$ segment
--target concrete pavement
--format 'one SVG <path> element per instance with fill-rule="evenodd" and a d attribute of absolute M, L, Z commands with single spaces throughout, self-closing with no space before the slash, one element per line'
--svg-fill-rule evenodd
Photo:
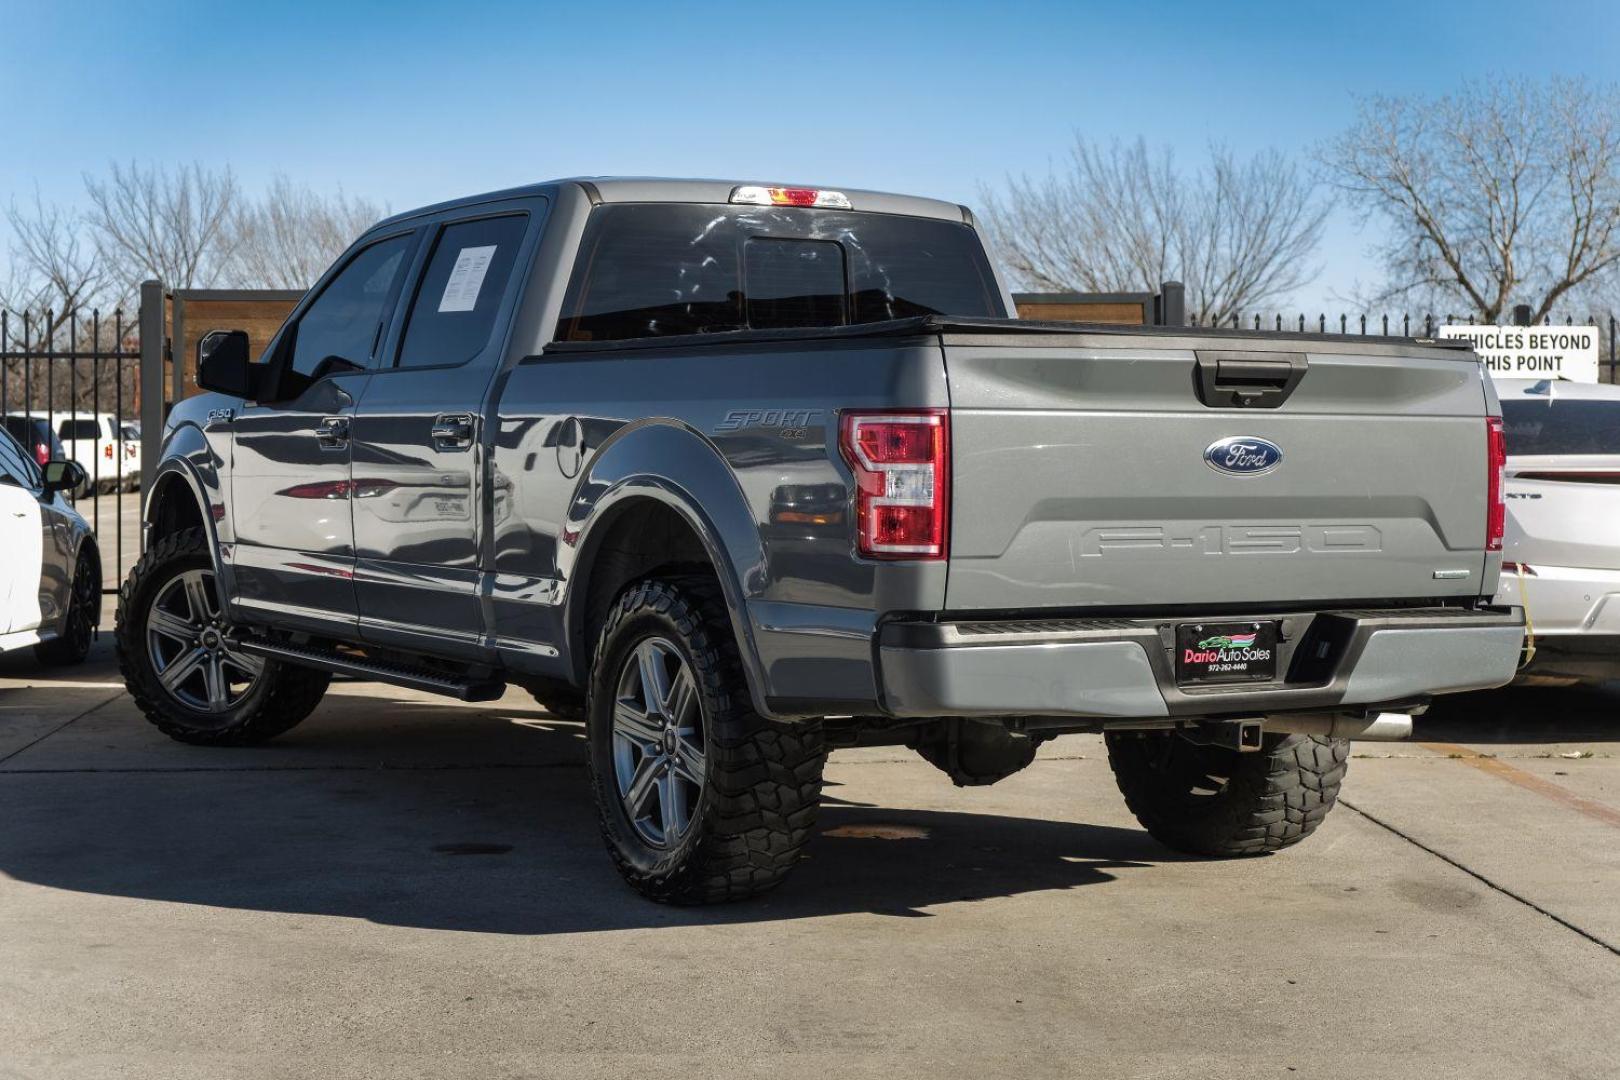
<path fill-rule="evenodd" d="M 40 674 L 25 657 L 0 658 L 0 1077 L 656 1076 L 1620 1077 L 1620 829 L 1604 812 L 1620 813 L 1620 695 L 1546 690 L 1450 703 L 1419 729 L 1420 744 L 1358 744 L 1341 806 L 1312 840 L 1279 856 L 1228 862 L 1182 860 L 1138 830 L 1115 791 L 1099 738 L 1073 736 L 1048 745 L 1035 766 L 993 788 L 962 790 L 905 751 L 867 750 L 833 756 L 820 837 L 785 887 L 759 902 L 679 910 L 644 903 L 619 884 L 594 831 L 579 726 L 550 718 L 523 695 L 472 707 L 375 686 L 339 683 L 309 722 L 261 749 L 203 750 L 173 744 L 148 727 L 119 690 L 104 640 L 87 666 Z"/>

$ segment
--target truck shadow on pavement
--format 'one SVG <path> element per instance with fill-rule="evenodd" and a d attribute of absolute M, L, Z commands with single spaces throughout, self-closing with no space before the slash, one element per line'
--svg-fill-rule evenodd
<path fill-rule="evenodd" d="M 79 736 L 99 744 L 77 765 L 42 753 L 16 758 L 0 776 L 0 875 L 38 885 L 84 893 L 287 914 L 353 918 L 402 927 L 529 935 L 797 919 L 852 911 L 925 918 L 934 905 L 1107 883 L 1120 870 L 1178 858 L 1137 830 L 983 813 L 895 809 L 860 804 L 831 784 L 809 856 L 780 890 L 751 901 L 706 908 L 675 908 L 649 903 L 627 890 L 613 870 L 598 834 L 578 728 L 522 709 L 472 713 L 431 705 L 356 698 L 271 745 L 246 751 L 171 747 L 132 715 Z M 365 707 L 395 715 L 368 726 L 343 722 Z M 436 739 L 460 745 L 462 765 L 438 752 Z M 863 791 L 881 790 L 882 778 L 862 775 Z M 861 769 L 907 770 L 913 765 L 869 764 Z M 958 797 L 939 776 L 942 798 Z"/>
<path fill-rule="evenodd" d="M 1478 744 L 1528 744 L 1573 741 L 1588 742 L 1620 742 L 1620 683 L 1611 682 L 1602 686 L 1538 687 L 1512 686 L 1490 691 L 1437 697 L 1427 714 L 1416 720 L 1413 738 L 1418 741 L 1441 741 Z"/>

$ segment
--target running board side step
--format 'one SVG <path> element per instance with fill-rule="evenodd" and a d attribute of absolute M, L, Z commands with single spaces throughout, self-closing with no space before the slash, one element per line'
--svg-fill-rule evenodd
<path fill-rule="evenodd" d="M 334 651 L 246 638 L 239 645 L 240 652 L 344 675 L 362 680 L 383 682 L 407 688 L 451 697 L 470 702 L 496 700 L 505 693 L 505 684 L 497 679 L 462 679 L 425 669 L 358 658 Z"/>

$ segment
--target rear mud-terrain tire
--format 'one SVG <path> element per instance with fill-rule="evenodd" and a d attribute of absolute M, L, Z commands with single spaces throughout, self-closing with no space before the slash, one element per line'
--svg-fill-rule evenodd
<path fill-rule="evenodd" d="M 589 687 L 588 728 L 592 782 L 604 839 L 619 872 L 633 888 L 653 901 L 681 904 L 721 902 L 751 897 L 780 883 L 798 860 L 815 824 L 826 752 L 820 720 L 777 724 L 760 717 L 753 709 L 735 639 L 717 583 L 699 574 L 635 582 L 620 593 L 607 614 L 598 638 Z M 686 830 L 667 846 L 650 843 L 632 822 L 615 771 L 615 710 L 627 669 L 647 642 L 668 643 L 691 672 L 703 732 L 704 779 Z"/>
<path fill-rule="evenodd" d="M 66 616 L 59 636 L 35 646 L 35 654 L 38 661 L 46 666 L 64 666 L 82 663 L 89 653 L 102 604 L 100 559 L 94 547 L 86 541 L 78 554 L 70 590 Z"/>
<path fill-rule="evenodd" d="M 213 568 L 207 538 L 201 529 L 185 529 L 156 541 L 131 571 L 120 590 L 115 621 L 115 642 L 120 668 L 132 700 L 151 723 L 175 740 L 196 745 L 239 746 L 263 742 L 287 731 L 307 717 L 319 703 L 330 681 L 329 673 L 267 659 L 250 688 L 225 711 L 210 713 L 191 708 L 164 689 L 149 651 L 145 629 L 150 608 L 166 584 L 187 571 Z"/>
<path fill-rule="evenodd" d="M 1130 810 L 1152 837 L 1176 851 L 1205 856 L 1224 857 L 1264 854 L 1290 846 L 1312 834 L 1335 804 L 1348 763 L 1349 741 L 1302 735 L 1267 735 L 1262 750 L 1248 753 L 1191 743 L 1173 732 L 1111 733 L 1106 736 L 1111 767 Z"/>

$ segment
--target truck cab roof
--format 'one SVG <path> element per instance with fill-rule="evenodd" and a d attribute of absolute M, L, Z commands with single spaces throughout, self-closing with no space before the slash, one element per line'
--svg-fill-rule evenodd
<path fill-rule="evenodd" d="M 832 185 L 804 185 L 752 180 L 693 179 L 645 177 L 572 177 L 541 182 L 449 200 L 397 214 L 378 223 L 384 225 L 461 207 L 531 196 L 552 196 L 560 187 L 571 186 L 582 190 L 592 203 L 647 203 L 651 202 L 728 204 L 733 191 L 740 186 L 803 187 L 819 190 L 836 190 L 847 197 L 853 210 L 972 223 L 971 211 L 961 205 L 934 199 Z"/>

